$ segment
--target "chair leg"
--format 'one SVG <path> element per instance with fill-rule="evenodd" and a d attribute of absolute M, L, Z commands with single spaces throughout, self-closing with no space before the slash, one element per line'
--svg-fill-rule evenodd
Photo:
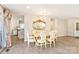
<path fill-rule="evenodd" d="M 43 45 L 44 44 L 41 44 L 41 49 Z"/>
<path fill-rule="evenodd" d="M 52 43 L 53 42 L 50 42 L 50 48 Z"/>
<path fill-rule="evenodd" d="M 45 48 L 47 48 L 47 43 L 45 41 Z"/>
<path fill-rule="evenodd" d="M 55 41 L 53 41 L 54 46 L 55 48 Z"/>
<path fill-rule="evenodd" d="M 34 44 L 37 46 L 39 46 L 39 43 L 37 42 Z"/>
<path fill-rule="evenodd" d="M 29 46 L 29 41 L 28 43 L 28 48 Z"/>

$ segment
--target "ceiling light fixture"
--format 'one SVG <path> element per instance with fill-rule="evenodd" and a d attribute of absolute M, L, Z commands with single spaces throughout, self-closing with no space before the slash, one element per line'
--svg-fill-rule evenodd
<path fill-rule="evenodd" d="M 29 7 L 31 6 L 26 6 L 27 9 L 31 8 Z"/>

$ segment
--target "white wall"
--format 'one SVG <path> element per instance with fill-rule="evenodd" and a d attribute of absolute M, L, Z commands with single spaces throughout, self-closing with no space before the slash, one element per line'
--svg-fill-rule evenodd
<path fill-rule="evenodd" d="M 69 19 L 68 22 L 68 36 L 74 36 L 74 19 Z"/>
<path fill-rule="evenodd" d="M 27 41 L 27 32 L 30 32 L 31 26 L 31 17 L 27 16 L 24 16 L 24 41 Z"/>
<path fill-rule="evenodd" d="M 64 19 L 60 18 L 62 19 L 56 19 L 57 21 L 56 25 L 57 23 L 56 27 L 57 25 L 56 31 L 57 29 L 57 36 L 67 36 L 67 21 L 68 20 Z"/>

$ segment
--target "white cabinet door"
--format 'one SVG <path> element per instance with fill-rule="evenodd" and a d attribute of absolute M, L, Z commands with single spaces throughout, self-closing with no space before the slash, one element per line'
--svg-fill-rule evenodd
<path fill-rule="evenodd" d="M 12 35 L 17 35 L 17 30 L 13 30 Z"/>
<path fill-rule="evenodd" d="M 76 21 L 75 24 L 75 36 L 78 37 L 79 37 L 79 21 Z"/>
<path fill-rule="evenodd" d="M 19 30 L 18 33 L 18 37 L 19 39 L 23 39 L 24 37 L 24 30 Z"/>

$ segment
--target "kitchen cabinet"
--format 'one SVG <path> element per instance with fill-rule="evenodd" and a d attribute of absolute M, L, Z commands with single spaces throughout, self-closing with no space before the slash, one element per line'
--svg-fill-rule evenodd
<path fill-rule="evenodd" d="M 24 29 L 19 29 L 18 32 L 18 38 L 20 39 L 24 39 Z"/>
<path fill-rule="evenodd" d="M 79 37 L 79 21 L 75 21 L 75 27 L 74 25 L 75 29 L 75 36 L 78 37 Z"/>

